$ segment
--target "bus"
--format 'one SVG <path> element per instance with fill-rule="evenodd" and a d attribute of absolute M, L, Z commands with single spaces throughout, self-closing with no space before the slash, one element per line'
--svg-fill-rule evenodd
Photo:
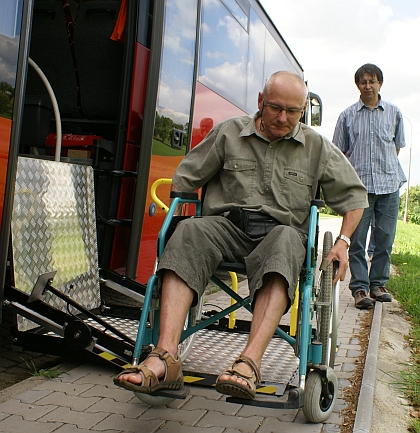
<path fill-rule="evenodd" d="M 157 234 L 166 212 L 152 201 L 150 189 L 156 180 L 171 177 L 185 154 L 200 142 L 214 125 L 231 116 L 256 113 L 257 97 L 269 75 L 278 70 L 290 70 L 305 79 L 303 69 L 258 0 L 2 0 L 0 23 L 0 224 L 0 267 L 1 271 L 0 302 L 16 314 L 16 344 L 26 349 L 52 351 L 60 345 L 40 342 L 41 329 L 46 329 L 56 337 L 74 336 L 74 329 L 67 330 L 69 306 L 87 316 L 93 311 L 116 319 L 137 318 L 146 283 L 155 266 Z M 117 344 L 90 325 L 73 324 L 81 335 L 87 334 L 122 358 L 129 359 L 131 343 Z M 310 91 L 308 108 L 300 121 L 313 126 L 321 125 L 322 99 Z M 159 186 L 160 197 L 169 197 L 169 184 Z M 67 346 L 78 348 L 79 343 L 70 337 Z"/>

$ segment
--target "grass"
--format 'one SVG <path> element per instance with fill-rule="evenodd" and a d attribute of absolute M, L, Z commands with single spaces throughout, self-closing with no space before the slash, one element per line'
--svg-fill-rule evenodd
<path fill-rule="evenodd" d="M 31 376 L 36 377 L 42 377 L 51 380 L 59 376 L 61 373 L 59 370 L 55 369 L 37 369 L 33 361 L 29 360 L 30 361 L 25 361 L 25 363 L 30 372 Z"/>
<path fill-rule="evenodd" d="M 411 413 L 412 417 L 411 432 L 420 433 L 420 225 L 410 224 L 406 224 L 401 221 L 398 221 L 396 237 L 391 258 L 391 263 L 396 267 L 398 272 L 394 275 L 392 275 L 387 285 L 390 290 L 409 314 L 412 322 L 412 334 L 410 337 L 410 341 L 413 351 L 413 356 L 412 361 L 401 374 L 401 382 L 397 383 L 398 387 L 403 390 L 412 407 Z"/>
<path fill-rule="evenodd" d="M 186 152 L 186 148 L 184 144 L 181 148 L 182 149 L 176 149 L 171 147 L 170 144 L 163 142 L 162 141 L 155 138 L 153 140 L 153 145 L 152 152 L 154 155 L 167 156 L 184 156 Z"/>

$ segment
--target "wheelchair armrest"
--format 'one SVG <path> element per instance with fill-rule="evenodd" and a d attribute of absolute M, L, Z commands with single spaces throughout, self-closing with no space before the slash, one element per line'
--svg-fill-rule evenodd
<path fill-rule="evenodd" d="M 169 238 L 172 234 L 176 226 L 180 219 L 188 218 L 192 217 L 187 215 L 180 216 L 176 215 L 178 205 L 183 204 L 192 204 L 196 206 L 196 216 L 201 216 L 201 203 L 196 192 L 171 191 L 170 194 L 172 201 L 159 232 L 157 242 L 157 257 L 160 258 L 163 252 L 164 247 Z"/>
<path fill-rule="evenodd" d="M 325 207 L 325 204 L 324 200 L 318 199 L 313 199 L 315 200 L 311 200 L 311 206 L 316 206 L 317 208 L 321 208 Z"/>
<path fill-rule="evenodd" d="M 198 198 L 198 193 L 194 192 L 176 191 L 171 191 L 170 194 L 170 198 L 176 198 L 176 197 L 187 200 L 197 200 Z"/>

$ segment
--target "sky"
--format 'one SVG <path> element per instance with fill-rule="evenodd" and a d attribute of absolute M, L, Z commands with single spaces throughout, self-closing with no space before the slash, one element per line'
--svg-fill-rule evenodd
<path fill-rule="evenodd" d="M 411 186 L 420 185 L 420 57 L 418 45 L 420 41 L 420 0 L 354 0 L 348 1 L 326 0 L 259 0 L 301 65 L 310 90 L 320 96 L 323 104 L 323 122 L 318 131 L 331 140 L 337 119 L 341 112 L 359 99 L 360 94 L 354 82 L 354 74 L 359 67 L 366 63 L 374 63 L 383 71 L 384 82 L 380 93 L 383 99 L 398 106 L 404 117 L 406 147 L 401 150 L 399 156 L 401 165 Z M 411 168 L 409 176 L 410 149 L 411 147 Z M 405 183 L 401 191 L 408 187 Z"/>

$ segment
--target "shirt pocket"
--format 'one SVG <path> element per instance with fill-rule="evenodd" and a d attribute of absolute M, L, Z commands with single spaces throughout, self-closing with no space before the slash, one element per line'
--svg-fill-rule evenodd
<path fill-rule="evenodd" d="M 283 177 L 284 179 L 284 187 L 282 191 L 283 203 L 286 208 L 290 209 L 298 220 L 305 220 L 310 208 L 310 203 L 312 199 L 312 188 L 314 181 L 314 177 L 298 169 L 290 168 L 285 168 Z"/>
<path fill-rule="evenodd" d="M 393 143 L 394 138 L 395 134 L 395 129 L 393 124 L 386 124 L 386 123 L 381 125 L 380 132 L 380 136 L 383 141 L 387 143 Z"/>
<path fill-rule="evenodd" d="M 244 199 L 253 196 L 255 189 L 257 161 L 250 159 L 235 158 L 225 160 L 222 175 L 222 183 L 224 186 L 224 190 L 228 200 L 233 202 L 240 203 L 242 199 Z"/>

